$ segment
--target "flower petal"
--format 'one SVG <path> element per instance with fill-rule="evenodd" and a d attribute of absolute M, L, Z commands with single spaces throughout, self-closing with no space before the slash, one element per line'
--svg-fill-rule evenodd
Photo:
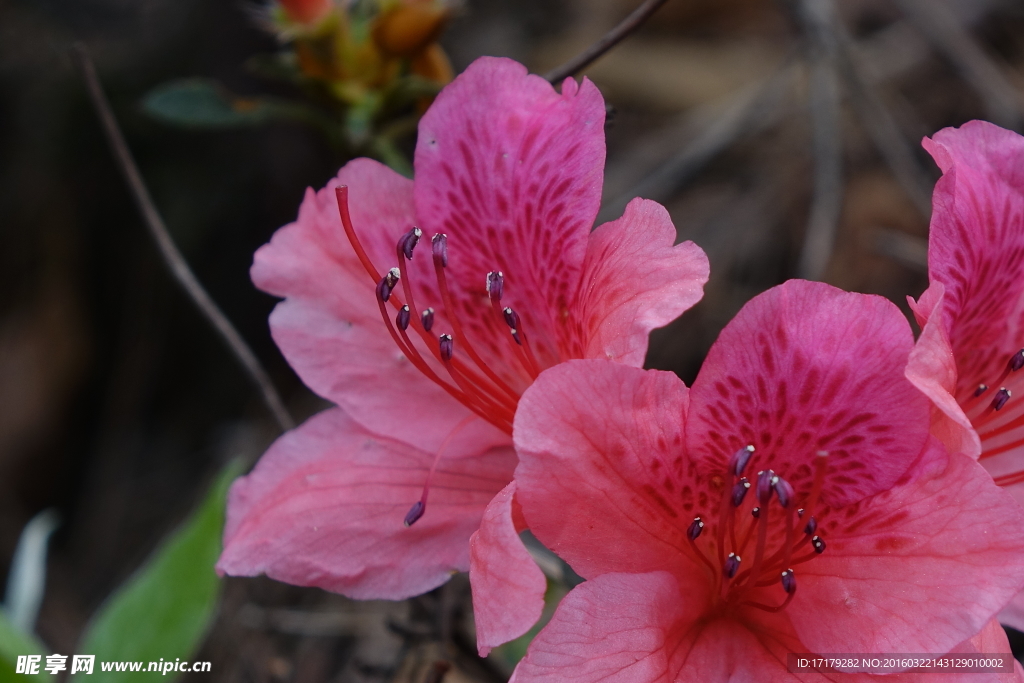
<path fill-rule="evenodd" d="M 826 553 L 798 568 L 800 590 L 788 609 L 799 637 L 814 652 L 867 652 L 945 653 L 980 630 L 1024 585 L 1024 512 L 1008 493 L 998 488 L 980 465 L 962 454 L 948 455 L 942 445 L 933 440 L 910 475 L 890 490 L 820 520 L 819 526 L 829 543 Z"/>
<path fill-rule="evenodd" d="M 910 356 L 905 373 L 907 378 L 931 400 L 937 409 L 933 414 L 932 434 L 941 440 L 951 450 L 976 458 L 981 454 L 981 444 L 977 434 L 955 398 L 957 379 L 956 363 L 945 327 L 941 321 L 941 316 L 928 314 L 920 336 Z M 938 282 L 933 284 L 921 299 L 935 297 L 935 304 L 930 310 L 941 309 L 945 286 Z"/>
<path fill-rule="evenodd" d="M 497 328 L 487 303 L 484 278 L 489 271 L 501 270 L 505 277 L 505 303 L 521 314 L 543 365 L 551 365 L 558 360 L 557 333 L 578 286 L 590 231 L 599 209 L 605 156 L 603 99 L 592 82 L 567 80 L 560 95 L 540 76 L 528 75 L 525 67 L 507 58 L 479 58 L 441 92 L 420 123 L 415 159 L 416 176 L 415 195 L 417 214 L 426 233 L 445 232 L 450 240 L 449 277 L 457 283 L 458 311 L 486 330 L 479 343 L 484 346 L 491 339 L 494 353 L 509 354 L 504 338 L 509 332 Z"/>
<path fill-rule="evenodd" d="M 379 163 L 368 159 L 357 159 L 347 164 L 320 192 L 307 191 L 297 221 L 278 230 L 270 242 L 257 250 L 251 274 L 255 284 L 266 292 L 285 298 L 271 314 L 270 325 L 275 342 L 305 384 L 318 394 L 340 405 L 347 414 L 374 432 L 388 434 L 421 449 L 435 450 L 470 412 L 424 376 L 404 357 L 390 336 L 379 312 L 373 281 L 358 260 L 342 229 L 334 188 L 342 184 L 349 185 L 350 209 L 354 226 L 371 259 L 382 272 L 395 265 L 397 238 L 412 226 L 412 183 Z M 491 446 L 508 442 L 507 436 L 480 419 L 466 429 Z M 427 254 L 413 256 L 419 268 L 426 268 Z"/>
<path fill-rule="evenodd" d="M 971 392 L 980 383 L 992 383 L 997 379 L 1010 356 L 1021 348 L 1024 313 L 1021 303 L 1024 293 L 1024 137 L 983 121 L 972 121 L 957 129 L 945 128 L 923 143 L 945 174 L 935 186 L 929 244 L 929 272 L 931 281 L 944 284 L 945 294 L 941 321 L 945 326 L 959 368 L 958 399 Z"/>
<path fill-rule="evenodd" d="M 705 475 L 724 471 L 730 456 L 751 443 L 757 449 L 748 466 L 750 472 L 770 467 L 800 491 L 810 490 L 813 474 L 811 463 L 820 450 L 830 454 L 822 500 L 831 505 L 846 504 L 890 487 L 915 461 L 928 435 L 928 402 L 903 375 L 914 338 L 905 318 L 893 304 L 882 297 L 847 293 L 825 284 L 793 280 L 753 298 L 725 328 L 710 351 L 691 390 L 691 419 L 686 431 L 692 458 L 701 461 Z"/>
<path fill-rule="evenodd" d="M 769 650 L 752 631 L 729 619 L 699 621 L 705 607 L 701 591 L 680 584 L 678 578 L 665 572 L 637 574 L 604 574 L 573 589 L 560 605 L 551 621 L 534 640 L 512 678 L 517 683 L 565 682 L 574 683 L 647 683 L 759 681 L 770 683 L 796 680 L 786 669 L 786 648 L 768 638 L 775 651 Z"/>
<path fill-rule="evenodd" d="M 648 571 L 675 566 L 688 555 L 679 551 L 688 545 L 683 531 L 693 515 L 692 491 L 682 490 L 683 462 L 682 446 L 687 397 L 686 386 L 672 373 L 642 370 L 602 360 L 572 360 L 544 372 L 521 399 L 514 427 L 514 441 L 521 460 L 516 471 L 517 495 L 531 530 L 543 544 L 568 561 L 580 575 L 589 578 L 600 573 L 618 571 Z M 669 503 L 666 487 L 676 492 Z"/>
<path fill-rule="evenodd" d="M 709 263 L 704 251 L 690 241 L 674 246 L 676 230 L 667 211 L 659 203 L 637 198 L 628 204 L 622 217 L 599 227 L 591 234 L 577 308 L 579 325 L 571 339 L 562 342 L 570 357 L 603 358 L 638 367 L 644 363 L 650 330 L 666 325 L 699 301 L 709 276 Z"/>
<path fill-rule="evenodd" d="M 491 649 L 525 634 L 541 617 L 547 585 L 546 578 L 520 539 L 513 521 L 513 497 L 517 484 L 513 481 L 500 492 L 486 508 L 480 527 L 470 539 L 470 580 L 472 588 L 474 616 L 480 657 L 485 657 Z"/>
<path fill-rule="evenodd" d="M 509 480 L 516 457 L 509 447 L 474 453 L 472 441 L 455 440 L 436 468 L 425 515 L 410 528 L 403 525 L 405 515 L 421 494 L 433 457 L 431 453 L 410 448 L 407 444 L 370 433 L 338 409 L 329 409 L 276 440 L 251 473 L 235 482 L 230 491 L 223 553 L 216 568 L 223 574 L 250 576 L 262 574 L 295 585 L 316 586 L 352 597 L 399 599 L 421 594 L 445 582 L 453 571 L 465 571 L 469 566 L 468 540 L 478 526 L 487 503 Z"/>

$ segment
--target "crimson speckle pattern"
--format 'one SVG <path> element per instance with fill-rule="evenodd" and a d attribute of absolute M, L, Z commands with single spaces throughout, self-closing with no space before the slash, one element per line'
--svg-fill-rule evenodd
<path fill-rule="evenodd" d="M 507 332 L 492 316 L 480 314 L 488 305 L 484 284 L 487 271 L 500 270 L 506 275 L 503 303 L 516 309 L 541 365 L 550 366 L 564 358 L 565 350 L 560 348 L 561 331 L 578 289 L 588 237 L 599 207 L 604 159 L 603 100 L 589 80 L 578 86 L 569 79 L 559 95 L 541 77 L 525 76 L 525 68 L 509 60 L 491 60 L 493 70 L 468 71 L 442 93 L 422 121 L 415 161 L 417 176 L 414 192 L 418 219 L 427 236 L 439 231 L 448 234 L 450 252 L 449 273 L 458 316 L 467 321 L 468 333 L 485 357 L 508 357 Z M 494 87 L 492 80 L 507 70 L 516 74 L 502 77 L 522 85 L 516 89 Z"/>
<path fill-rule="evenodd" d="M 724 472 L 731 454 L 750 443 L 757 449 L 748 466 L 748 473 L 770 468 L 791 482 L 799 495 L 807 493 L 813 480 L 813 462 L 818 451 L 828 451 L 827 474 L 821 500 L 830 505 L 849 504 L 891 486 L 916 459 L 927 437 L 926 400 L 902 376 L 912 339 L 909 328 L 896 307 L 880 298 L 849 294 L 819 283 L 792 281 L 752 300 L 723 332 L 708 356 L 691 392 L 691 422 L 686 439 L 705 476 Z"/>

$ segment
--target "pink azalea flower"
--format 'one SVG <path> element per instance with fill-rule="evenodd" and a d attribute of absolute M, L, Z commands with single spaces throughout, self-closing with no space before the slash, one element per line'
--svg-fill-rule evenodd
<path fill-rule="evenodd" d="M 934 431 L 951 447 L 978 458 L 995 480 L 1024 504 L 1024 371 L 1024 308 L 1024 137 L 985 122 L 973 121 L 958 129 L 944 129 L 923 143 L 944 172 L 935 189 L 929 248 L 930 287 L 913 306 L 923 331 L 907 369 L 907 377 L 932 399 L 936 407 Z M 1019 597 L 1000 617 L 1005 623 L 1024 630 L 1024 596 Z"/>
<path fill-rule="evenodd" d="M 798 679 L 787 670 L 786 653 L 944 653 L 966 647 L 1024 582 L 1024 513 L 972 458 L 948 451 L 929 432 L 929 405 L 903 374 L 914 341 L 909 325 L 895 306 L 880 297 L 845 293 L 820 283 L 792 281 L 754 298 L 721 333 L 690 391 L 675 375 L 593 360 L 571 361 L 544 374 L 523 396 L 515 424 L 517 498 L 532 532 L 588 580 L 568 595 L 516 671 L 517 682 L 777 681 Z M 1009 648 L 990 624 L 978 644 Z"/>
<path fill-rule="evenodd" d="M 561 93 L 511 60 L 483 58 L 443 90 L 420 123 L 413 182 L 368 159 L 352 160 L 320 192 L 307 191 L 296 222 L 283 227 L 256 255 L 251 277 L 260 289 L 284 298 L 269 318 L 274 339 L 305 384 L 336 405 L 273 443 L 253 472 L 232 486 L 220 572 L 235 575 L 265 575 L 293 584 L 317 586 L 358 598 L 403 598 L 430 590 L 470 566 L 470 537 L 486 522 L 472 548 L 475 558 L 499 557 L 517 572 L 518 588 L 496 574 L 479 576 L 485 588 L 514 593 L 536 613 L 510 621 L 500 614 L 493 615 L 495 637 L 529 628 L 542 608 L 544 579 L 519 540 L 510 485 L 516 458 L 511 439 L 511 423 L 522 392 L 547 368 L 571 358 L 603 358 L 638 366 L 643 362 L 649 330 L 665 325 L 699 300 L 709 272 L 705 254 L 691 242 L 673 246 L 676 232 L 665 209 L 652 201 L 634 199 L 621 218 L 590 231 L 600 203 L 604 157 L 604 103 L 594 84 L 566 79 Z M 491 621 L 483 614 L 477 622 L 485 636 Z"/>

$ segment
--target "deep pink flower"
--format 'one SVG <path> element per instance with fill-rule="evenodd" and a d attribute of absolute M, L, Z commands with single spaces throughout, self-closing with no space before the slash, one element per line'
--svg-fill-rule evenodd
<path fill-rule="evenodd" d="M 785 653 L 945 653 L 979 633 L 1024 582 L 1024 513 L 972 458 L 948 451 L 928 433 L 929 403 L 903 376 L 914 336 L 898 308 L 880 297 L 845 293 L 823 284 L 793 281 L 753 298 L 721 333 L 690 391 L 673 375 L 594 360 L 573 361 L 547 372 L 523 396 L 515 424 L 517 498 L 532 532 L 588 580 L 564 599 L 551 623 L 537 636 L 517 671 L 517 681 L 791 681 Z"/>
<path fill-rule="evenodd" d="M 621 218 L 590 231 L 600 203 L 604 157 L 604 103 L 593 83 L 566 80 L 560 93 L 510 59 L 479 59 L 441 93 L 420 123 L 413 182 L 366 158 L 350 162 L 320 192 L 307 191 L 296 222 L 284 227 L 256 255 L 251 275 L 259 288 L 285 298 L 269 319 L 275 341 L 305 384 L 337 405 L 277 440 L 253 471 L 232 486 L 220 572 L 237 575 L 264 574 L 289 583 L 318 586 L 359 598 L 403 598 L 429 590 L 470 565 L 469 538 L 479 527 L 489 501 L 509 485 L 516 460 L 509 434 L 519 397 L 541 371 L 569 358 L 606 358 L 635 366 L 642 363 L 650 330 L 668 323 L 700 299 L 709 268 L 703 252 L 690 242 L 673 247 L 676 233 L 665 209 L 653 202 L 634 199 Z M 510 489 L 497 498 L 474 552 L 480 558 L 495 552 L 534 580 L 521 581 L 522 601 L 540 614 L 544 579 L 517 538 Z M 524 632 L 533 621 L 523 616 L 514 628 Z"/>
<path fill-rule="evenodd" d="M 985 122 L 973 121 L 958 129 L 944 129 L 923 143 L 944 172 L 934 191 L 929 250 L 930 287 L 916 303 L 910 300 L 923 330 L 907 370 L 907 377 L 925 392 L 939 409 L 935 415 L 935 433 L 955 449 L 979 458 L 998 484 L 1006 487 L 1020 502 L 1024 502 L 1024 377 L 1024 316 L 1024 137 Z M 1024 599 L 1022 595 L 1000 616 L 1004 623 L 1024 629 Z"/>

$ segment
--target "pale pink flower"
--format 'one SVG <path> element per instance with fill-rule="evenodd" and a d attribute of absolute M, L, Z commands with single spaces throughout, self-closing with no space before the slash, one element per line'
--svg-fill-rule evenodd
<path fill-rule="evenodd" d="M 521 393 L 547 368 L 570 358 L 603 358 L 638 366 L 643 362 L 649 330 L 666 324 L 699 300 L 709 272 L 705 254 L 691 242 L 673 246 L 676 234 L 666 210 L 654 202 L 634 199 L 621 218 L 590 231 L 599 209 L 605 149 L 603 100 L 592 82 L 565 80 L 561 93 L 511 60 L 483 58 L 443 90 L 420 123 L 413 182 L 366 158 L 350 162 L 319 192 L 308 191 L 296 222 L 284 227 L 256 255 L 251 275 L 259 288 L 285 298 L 269 319 L 274 339 L 305 384 L 337 405 L 277 440 L 249 476 L 240 479 L 231 490 L 221 572 L 236 575 L 264 574 L 292 584 L 313 585 L 359 598 L 403 598 L 430 590 L 470 565 L 470 538 L 485 519 L 488 526 L 474 545 L 474 557 L 499 556 L 520 575 L 519 605 L 530 608 L 511 622 L 496 614 L 492 632 L 526 631 L 540 613 L 545 580 L 516 535 L 511 489 L 500 494 L 485 518 L 486 505 L 510 483 L 516 462 L 510 428 Z M 484 588 L 515 591 L 498 576 L 481 574 Z M 485 635 L 490 621 L 481 614 L 477 624 Z"/>
<path fill-rule="evenodd" d="M 929 402 L 903 375 L 914 341 L 909 325 L 896 307 L 880 297 L 846 293 L 821 283 L 792 281 L 754 298 L 721 333 L 690 391 L 676 376 L 594 360 L 572 361 L 546 373 L 524 394 L 515 423 L 517 498 L 532 532 L 588 580 L 567 596 L 517 669 L 516 681 L 624 682 L 825 680 L 817 675 L 799 676 L 787 672 L 786 653 L 947 653 L 977 635 L 1024 582 L 1024 512 L 971 457 L 949 452 L 929 433 Z M 979 644 L 1009 650 L 990 624 Z"/>
<path fill-rule="evenodd" d="M 973 121 L 957 129 L 945 129 L 923 142 L 944 173 L 935 187 L 929 246 L 930 286 L 912 306 L 923 329 L 907 369 L 907 377 L 931 398 L 936 406 L 934 432 L 954 449 L 978 458 L 999 485 L 1005 486 L 1019 502 L 1024 502 L 1024 400 L 1024 321 L 1024 137 L 985 122 Z M 1024 596 L 1018 597 L 1000 617 L 1005 623 L 1024 630 Z"/>

